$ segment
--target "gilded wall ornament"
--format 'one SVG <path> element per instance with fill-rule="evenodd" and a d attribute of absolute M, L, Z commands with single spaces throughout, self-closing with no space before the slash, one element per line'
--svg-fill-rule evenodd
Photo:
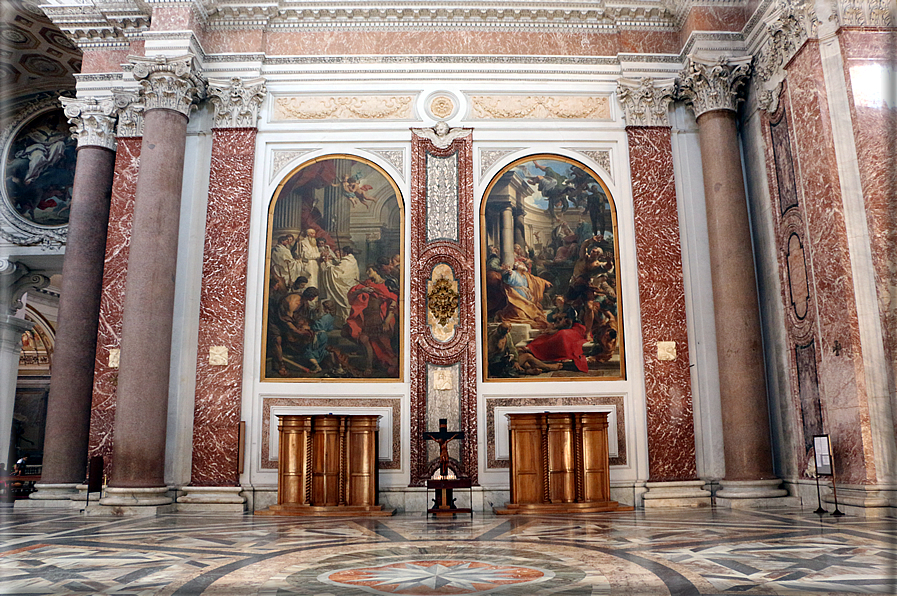
<path fill-rule="evenodd" d="M 440 263 L 434 267 L 427 285 L 427 323 L 433 336 L 436 340 L 444 343 L 452 339 L 455 333 L 455 328 L 459 322 L 459 316 L 460 294 L 458 290 L 458 283 L 454 276 L 452 268 L 446 263 Z"/>
<path fill-rule="evenodd" d="M 433 98 L 432 98 L 429 104 L 429 110 L 433 117 L 439 120 L 444 120 L 452 116 L 455 110 L 455 104 L 451 97 L 444 95 L 439 95 Z"/>
<path fill-rule="evenodd" d="M 413 96 L 389 96 L 377 95 L 359 96 L 321 96 L 279 97 L 275 101 L 273 120 L 367 119 L 409 120 L 413 118 Z"/>

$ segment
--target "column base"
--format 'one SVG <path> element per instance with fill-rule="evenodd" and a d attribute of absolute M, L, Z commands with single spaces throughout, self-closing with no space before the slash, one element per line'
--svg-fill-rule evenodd
<path fill-rule="evenodd" d="M 68 509 L 72 508 L 72 499 L 77 496 L 77 485 L 73 483 L 57 484 L 43 484 L 37 483 L 35 486 L 36 491 L 28 495 L 28 499 L 19 499 L 14 502 L 14 509 L 43 508 L 64 508 Z"/>
<path fill-rule="evenodd" d="M 85 509 L 84 514 L 92 516 L 154 516 L 159 514 L 176 512 L 177 508 L 168 494 L 168 487 L 138 488 L 128 488 L 106 487 L 105 496 L 99 500 L 99 507 L 89 507 Z"/>
<path fill-rule="evenodd" d="M 644 508 L 672 507 L 710 507 L 712 503 L 710 492 L 704 489 L 705 482 L 701 480 L 688 481 L 648 482 L 645 485 L 648 491 L 642 495 Z"/>
<path fill-rule="evenodd" d="M 760 480 L 719 480 L 720 488 L 717 492 L 715 502 L 717 506 L 735 509 L 760 509 L 784 507 L 793 507 L 798 508 L 802 505 L 799 497 L 791 497 L 786 489 L 780 488 L 782 481 L 777 478 Z"/>
<path fill-rule="evenodd" d="M 838 510 L 845 514 L 871 518 L 893 516 L 897 511 L 897 486 L 879 485 L 837 485 Z M 822 495 L 823 503 L 830 513 L 834 511 L 834 495 L 829 484 L 828 491 Z"/>
<path fill-rule="evenodd" d="M 76 486 L 78 493 L 72 497 L 72 503 L 84 507 L 88 500 L 88 485 L 84 484 Z M 94 504 L 98 502 L 102 495 L 102 491 L 95 491 L 90 493 L 89 494 L 89 501 Z"/>
<path fill-rule="evenodd" d="M 238 486 L 232 487 L 185 486 L 180 488 L 185 494 L 177 499 L 177 510 L 181 512 L 198 513 L 204 512 L 215 513 L 232 513 L 242 515 L 245 511 L 245 499 L 241 494 L 242 488 Z"/>

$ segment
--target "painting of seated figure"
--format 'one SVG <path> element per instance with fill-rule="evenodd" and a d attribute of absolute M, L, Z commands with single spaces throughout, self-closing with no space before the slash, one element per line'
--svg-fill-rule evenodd
<path fill-rule="evenodd" d="M 347 155 L 323 156 L 299 166 L 290 173 L 276 191 L 269 208 L 264 312 L 262 380 L 272 381 L 401 379 L 402 242 L 403 218 L 401 196 L 394 182 L 373 162 Z"/>
<path fill-rule="evenodd" d="M 598 175 L 583 164 L 558 155 L 535 155 L 514 161 L 499 172 L 489 183 L 481 209 L 484 364 L 485 380 L 571 380 L 622 379 L 625 375 L 616 211 L 610 191 Z"/>

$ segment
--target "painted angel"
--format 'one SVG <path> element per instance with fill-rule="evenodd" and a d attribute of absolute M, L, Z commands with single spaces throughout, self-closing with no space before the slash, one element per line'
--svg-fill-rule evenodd
<path fill-rule="evenodd" d="M 331 186 L 339 187 L 344 197 L 350 201 L 353 205 L 363 205 L 369 208 L 369 204 L 378 200 L 367 193 L 373 188 L 371 185 L 365 184 L 361 173 L 357 172 L 352 175 L 343 175 L 335 180 Z"/>

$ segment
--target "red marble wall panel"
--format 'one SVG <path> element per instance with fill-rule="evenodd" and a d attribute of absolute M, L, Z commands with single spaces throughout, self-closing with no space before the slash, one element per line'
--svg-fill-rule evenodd
<path fill-rule="evenodd" d="M 642 330 L 647 411 L 648 454 L 650 481 L 690 480 L 696 477 L 695 441 L 692 396 L 691 392 L 684 288 L 670 129 L 665 127 L 627 127 L 632 181 Z M 675 360 L 660 361 L 657 356 L 657 341 L 675 341 L 677 354 Z"/>
<path fill-rule="evenodd" d="M 195 486 L 215 486 L 236 485 L 238 478 L 238 425 L 241 415 L 242 375 L 246 276 L 254 154 L 256 129 L 215 129 L 213 139 L 208 206 L 207 210 L 199 320 L 197 372 L 195 395 L 192 473 L 190 482 Z M 227 347 L 227 365 L 210 365 L 209 352 L 212 346 Z"/>
<path fill-rule="evenodd" d="M 220 53 L 255 53 L 265 51 L 266 32 L 261 29 L 247 29 L 245 30 L 215 30 L 207 32 L 205 40 L 209 54 Z"/>
<path fill-rule="evenodd" d="M 476 339 L 475 305 L 472 134 L 453 140 L 448 147 L 440 149 L 423 137 L 412 135 L 411 189 L 410 205 L 411 228 L 410 259 L 410 285 L 411 347 L 410 378 L 411 388 L 410 437 L 411 486 L 422 485 L 427 477 L 427 451 L 423 433 L 427 430 L 427 364 L 444 365 L 459 364 L 460 378 L 465 379 L 460 388 L 460 431 L 465 433 L 461 463 L 474 484 L 478 483 L 477 448 Z M 457 154 L 458 223 L 459 235 L 457 241 L 441 240 L 427 242 L 427 156 L 446 157 Z M 459 307 L 459 323 L 453 338 L 443 344 L 435 340 L 427 323 L 427 283 L 433 267 L 446 262 L 454 270 L 460 296 Z"/>
<path fill-rule="evenodd" d="M 694 6 L 690 10 L 680 31 L 680 38 L 682 45 L 686 42 L 691 34 L 696 31 L 717 32 L 717 31 L 740 32 L 746 23 L 751 13 L 747 13 L 744 7 L 736 6 Z"/>
<path fill-rule="evenodd" d="M 269 55 L 311 55 L 315 56 L 348 54 L 393 55 L 486 54 L 509 55 L 559 55 L 614 56 L 619 50 L 618 34 L 609 33 L 572 33 L 568 31 L 544 32 L 471 31 L 467 30 L 429 31 L 416 30 L 404 31 L 400 34 L 390 31 L 369 31 L 362 33 L 351 31 L 338 30 L 332 31 L 284 32 L 268 32 L 266 50 Z"/>
<path fill-rule="evenodd" d="M 890 378 L 892 390 L 897 380 L 897 168 L 894 163 L 897 152 L 897 106 L 878 102 L 864 95 L 864 89 L 854 89 L 858 83 L 882 84 L 873 77 L 889 73 L 892 78 L 897 55 L 897 31 L 880 31 L 842 30 L 840 38 L 850 101 L 850 106 L 869 231 L 886 360 L 891 363 Z"/>
<path fill-rule="evenodd" d="M 107 473 L 111 465 L 114 414 L 118 374 L 118 368 L 109 367 L 109 350 L 119 348 L 122 324 L 122 314 L 134 203 L 134 196 L 138 172 L 142 138 L 118 138 L 117 150 L 106 248 L 95 368 L 89 443 L 89 456 L 101 455 L 105 459 Z"/>
<path fill-rule="evenodd" d="M 662 53 L 677 54 L 681 48 L 679 33 L 672 31 L 626 30 L 621 30 L 619 34 L 619 44 L 618 51 L 626 53 Z"/>
<path fill-rule="evenodd" d="M 133 53 L 129 50 L 91 49 L 86 49 L 83 54 L 81 74 L 98 73 L 121 72 L 121 64 L 128 63 L 128 56 Z"/>
<path fill-rule="evenodd" d="M 861 346 L 844 216 L 820 52 L 815 42 L 808 42 L 792 61 L 787 74 L 787 107 L 793 127 L 799 189 L 807 228 L 806 246 L 818 309 L 819 331 L 818 369 L 826 431 L 831 435 L 839 476 L 843 482 L 859 484 L 870 481 L 874 476 L 868 409 L 866 405 Z"/>

